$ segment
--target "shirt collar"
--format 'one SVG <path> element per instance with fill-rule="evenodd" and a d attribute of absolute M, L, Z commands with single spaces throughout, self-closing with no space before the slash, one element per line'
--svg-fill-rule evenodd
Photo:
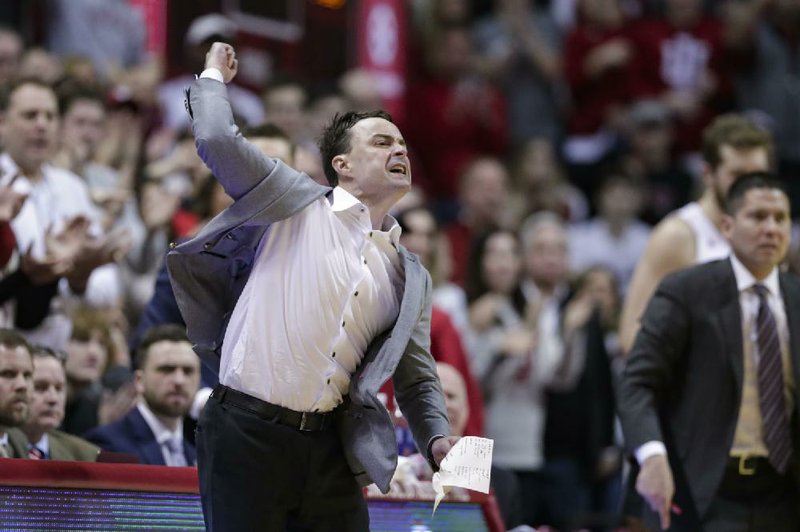
<path fill-rule="evenodd" d="M 750 289 L 756 284 L 761 284 L 767 288 L 771 295 L 777 295 L 780 293 L 778 271 L 777 266 L 773 268 L 766 278 L 760 281 L 756 280 L 752 274 L 741 262 L 734 253 L 731 252 L 730 259 L 737 285 L 737 290 L 740 292 Z"/>
<path fill-rule="evenodd" d="M 38 442 L 30 444 L 34 446 L 38 449 L 43 452 L 46 457 L 49 457 L 50 453 L 49 452 L 49 440 L 48 435 L 49 434 L 45 433 Z"/>
<path fill-rule="evenodd" d="M 182 442 L 183 436 L 182 418 L 178 420 L 178 424 L 174 432 L 169 430 L 155 415 L 142 398 L 137 404 L 138 409 L 147 424 L 153 433 L 157 442 L 161 445 L 168 440 L 177 438 Z"/>
<path fill-rule="evenodd" d="M 331 202 L 331 207 L 334 212 L 339 212 L 352 209 L 359 206 L 368 215 L 368 208 L 353 195 L 340 186 L 336 186 L 333 190 Z M 399 238 L 401 234 L 401 229 L 396 219 L 392 216 L 388 214 L 384 217 L 380 231 L 388 233 L 390 241 L 397 247 L 399 244 Z"/>

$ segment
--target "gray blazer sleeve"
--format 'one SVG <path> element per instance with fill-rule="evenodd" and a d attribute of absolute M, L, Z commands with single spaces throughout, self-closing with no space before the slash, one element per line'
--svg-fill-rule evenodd
<path fill-rule="evenodd" d="M 618 388 L 618 409 L 627 447 L 632 452 L 648 441 L 664 441 L 658 414 L 658 410 L 675 379 L 674 374 L 685 351 L 690 330 L 689 308 L 681 277 L 674 274 L 665 278 L 650 301 L 641 320 L 641 328 L 636 338 Z"/>
<path fill-rule="evenodd" d="M 195 81 L 186 93 L 189 112 L 193 119 L 192 126 L 198 153 L 202 159 L 222 185 L 228 195 L 237 200 L 252 189 L 271 173 L 275 165 L 275 161 L 266 156 L 245 139 L 234 122 L 225 84 L 210 78 L 200 78 Z"/>
<path fill-rule="evenodd" d="M 393 382 L 396 400 L 408 422 L 420 449 L 430 461 L 426 447 L 435 435 L 449 436 L 449 422 L 447 418 L 443 392 L 439 381 L 434 358 L 430 353 L 430 331 L 432 302 L 431 281 L 426 272 L 424 303 L 421 315 L 413 330 L 406 349 L 398 364 L 393 377 Z"/>

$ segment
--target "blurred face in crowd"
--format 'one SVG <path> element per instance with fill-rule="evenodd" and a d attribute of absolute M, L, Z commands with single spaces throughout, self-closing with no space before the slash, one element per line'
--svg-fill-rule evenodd
<path fill-rule="evenodd" d="M 60 361 L 51 356 L 34 356 L 33 392 L 30 412 L 30 416 L 25 425 L 25 433 L 35 433 L 40 436 L 46 432 L 57 428 L 63 420 L 66 400 L 66 376 L 64 368 Z"/>
<path fill-rule="evenodd" d="M 542 188 L 558 182 L 560 177 L 560 172 L 553 144 L 548 139 L 536 138 L 528 141 L 523 148 L 517 166 L 518 180 L 525 188 Z"/>
<path fill-rule="evenodd" d="M 135 383 L 137 391 L 154 413 L 160 417 L 177 419 L 188 412 L 198 388 L 200 373 L 199 360 L 188 341 L 177 341 L 163 340 L 154 343 L 149 347 L 144 366 L 135 372 Z"/>
<path fill-rule="evenodd" d="M 405 227 L 400 238 L 400 243 L 410 251 L 418 255 L 423 264 L 427 266 L 429 265 L 433 255 L 435 247 L 436 229 L 436 223 L 431 213 L 423 209 L 416 209 L 404 215 Z"/>
<path fill-rule="evenodd" d="M 29 351 L 23 346 L 12 347 L 0 344 L 0 427 L 16 427 L 22 425 L 29 416 L 32 389 L 33 365 Z"/>
<path fill-rule="evenodd" d="M 256 137 L 249 140 L 253 145 L 264 153 L 271 157 L 279 159 L 290 166 L 294 166 L 294 160 L 291 143 L 282 138 L 272 137 Z"/>
<path fill-rule="evenodd" d="M 624 22 L 624 16 L 620 4 L 620 0 L 581 0 L 579 5 L 580 11 L 587 21 L 591 23 L 608 29 L 617 27 Z"/>
<path fill-rule="evenodd" d="M 707 166 L 705 173 L 706 185 L 712 187 L 719 207 L 723 208 L 728 191 L 737 178 L 746 173 L 769 170 L 769 156 L 766 148 L 737 149 L 729 145 L 723 145 L 719 147 L 720 163 L 713 169 Z"/>
<path fill-rule="evenodd" d="M 771 188 L 754 188 L 747 191 L 740 206 L 732 216 L 726 215 L 723 219 L 722 229 L 737 257 L 757 279 L 762 279 L 772 271 L 773 267 L 780 263 L 785 256 L 790 243 L 791 229 L 790 207 L 788 198 L 783 191 Z"/>
<path fill-rule="evenodd" d="M 599 210 L 603 217 L 612 222 L 627 222 L 634 218 L 639 212 L 641 205 L 641 193 L 638 187 L 630 183 L 620 180 L 616 180 L 605 185 L 601 191 L 599 201 Z"/>
<path fill-rule="evenodd" d="M 566 233 L 562 228 L 554 224 L 544 224 L 532 234 L 527 237 L 525 256 L 525 265 L 526 273 L 540 288 L 551 289 L 565 280 L 568 270 L 568 246 Z"/>
<path fill-rule="evenodd" d="M 306 93 L 300 85 L 286 85 L 273 88 L 264 95 L 265 111 L 268 120 L 282 129 L 290 138 L 295 139 L 302 132 L 305 122 L 304 108 L 306 103 Z"/>
<path fill-rule="evenodd" d="M 67 358 L 65 366 L 66 374 L 70 380 L 82 384 L 88 384 L 99 381 L 105 369 L 108 359 L 108 352 L 102 340 L 102 335 L 100 331 L 92 331 L 87 338 L 74 338 L 69 341 L 67 347 Z"/>
<path fill-rule="evenodd" d="M 511 233 L 503 231 L 494 233 L 487 240 L 481 263 L 485 283 L 491 292 L 505 294 L 509 294 L 518 283 L 521 266 L 517 238 Z"/>
<path fill-rule="evenodd" d="M 79 145 L 87 160 L 93 158 L 97 146 L 104 136 L 105 108 L 101 102 L 90 99 L 79 99 L 74 101 L 64 113 L 62 120 L 62 142 L 68 144 Z"/>
<path fill-rule="evenodd" d="M 702 16 L 702 0 L 668 0 L 666 4 L 667 6 L 667 18 L 677 27 L 686 27 L 696 22 Z"/>
<path fill-rule="evenodd" d="M 451 28 L 442 31 L 440 36 L 434 42 L 433 50 L 429 50 L 431 74 L 446 80 L 456 80 L 468 72 L 472 51 L 472 47 L 468 33 L 464 30 L 459 28 Z"/>
<path fill-rule="evenodd" d="M 58 108 L 55 95 L 51 89 L 33 84 L 23 84 L 10 95 L 8 108 L 2 120 L 2 142 L 9 155 L 24 172 L 36 173 L 44 162 L 52 155 L 58 127 Z"/>
<path fill-rule="evenodd" d="M 20 58 L 22 53 L 22 43 L 18 35 L 12 32 L 6 31 L 0 31 L 0 83 L 5 83 L 12 79 L 15 75 L 19 67 Z"/>
<path fill-rule="evenodd" d="M 461 375 L 452 365 L 444 363 L 437 363 L 437 370 L 441 383 L 445 399 L 447 412 L 450 423 L 450 430 L 452 435 L 457 436 L 462 436 L 469 414 L 469 406 L 468 402 L 465 382 Z"/>
<path fill-rule="evenodd" d="M 479 223 L 483 223 L 493 221 L 503 214 L 508 202 L 508 175 L 504 165 L 495 159 L 481 159 L 471 164 L 467 169 L 463 178 L 461 194 L 464 207 L 472 218 Z"/>
<path fill-rule="evenodd" d="M 596 268 L 587 272 L 581 290 L 587 294 L 595 306 L 600 309 L 601 315 L 605 324 L 610 325 L 617 315 L 620 298 L 618 293 L 614 275 L 611 271 L 600 268 Z"/>

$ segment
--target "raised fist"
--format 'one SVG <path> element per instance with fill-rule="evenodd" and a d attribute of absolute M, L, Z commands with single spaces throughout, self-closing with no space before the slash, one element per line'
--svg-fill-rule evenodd
<path fill-rule="evenodd" d="M 234 48 L 228 44 L 220 42 L 214 42 L 206 55 L 205 68 L 216 68 L 222 73 L 224 82 L 229 83 L 235 76 L 238 70 L 238 61 L 235 56 Z"/>

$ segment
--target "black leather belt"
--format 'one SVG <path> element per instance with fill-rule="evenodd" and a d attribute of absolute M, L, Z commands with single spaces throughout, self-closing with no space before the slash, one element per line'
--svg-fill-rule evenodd
<path fill-rule="evenodd" d="M 280 423 L 301 431 L 317 432 L 321 431 L 332 424 L 333 412 L 320 413 L 316 412 L 300 412 L 270 403 L 220 384 L 218 384 L 210 395 L 221 403 L 227 403 L 251 412 L 266 420 Z"/>
<path fill-rule="evenodd" d="M 769 474 L 778 474 L 774 470 L 769 462 L 767 457 L 761 456 L 743 455 L 729 456 L 728 469 L 735 470 L 738 475 L 743 476 L 751 476 Z"/>

